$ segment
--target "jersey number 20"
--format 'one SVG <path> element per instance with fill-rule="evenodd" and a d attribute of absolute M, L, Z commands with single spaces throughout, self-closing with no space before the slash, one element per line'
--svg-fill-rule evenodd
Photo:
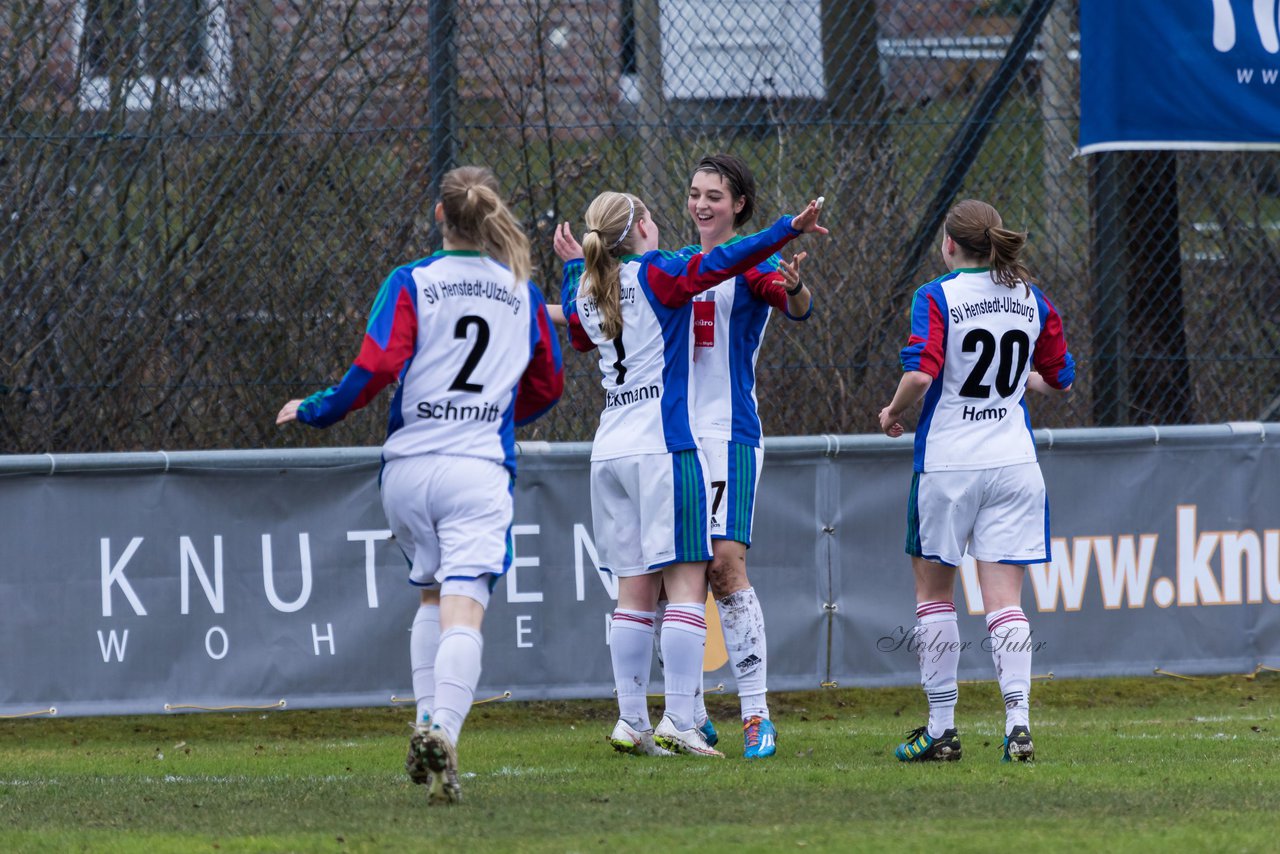
<path fill-rule="evenodd" d="M 975 328 L 966 334 L 962 342 L 962 352 L 969 353 L 977 351 L 978 355 L 975 365 L 958 393 L 964 397 L 985 399 L 990 397 L 991 386 L 982 381 L 998 352 L 999 361 L 995 375 L 995 387 L 1001 397 L 1009 397 L 1017 390 L 1017 385 L 1030 354 L 1030 338 L 1024 331 L 1016 329 L 1007 331 L 1001 338 L 998 344 L 993 333 L 983 328 Z"/>

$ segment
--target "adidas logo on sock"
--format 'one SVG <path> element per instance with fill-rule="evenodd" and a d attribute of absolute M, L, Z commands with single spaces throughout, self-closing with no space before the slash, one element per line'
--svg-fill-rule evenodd
<path fill-rule="evenodd" d="M 745 670 L 761 663 L 761 659 L 753 653 L 735 665 L 740 671 L 745 671 Z"/>

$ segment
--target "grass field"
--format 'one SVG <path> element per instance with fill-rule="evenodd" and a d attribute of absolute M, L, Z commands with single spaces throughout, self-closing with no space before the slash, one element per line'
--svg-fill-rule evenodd
<path fill-rule="evenodd" d="M 898 764 L 891 753 L 904 731 L 920 723 L 924 705 L 919 689 L 850 689 L 771 695 L 780 737 L 777 757 L 749 764 L 740 758 L 741 735 L 732 728 L 736 697 L 711 698 L 728 760 L 615 756 L 604 742 L 615 715 L 611 702 L 494 703 L 475 708 L 462 741 L 463 805 L 431 809 L 401 770 L 409 732 L 405 709 L 340 710 L 0 722 L 0 851 L 516 851 L 1029 850 L 1276 850 L 1280 828 L 1279 677 L 1265 673 L 1252 680 L 1237 676 L 1192 681 L 1165 677 L 1037 682 L 1033 690 L 1033 726 L 1039 759 L 1031 765 L 1000 764 L 1002 712 L 995 684 L 962 685 L 958 718 L 965 755 L 960 763 L 920 766 Z"/>

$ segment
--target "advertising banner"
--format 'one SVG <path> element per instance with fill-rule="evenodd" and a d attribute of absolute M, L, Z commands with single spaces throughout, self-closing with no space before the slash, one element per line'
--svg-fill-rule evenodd
<path fill-rule="evenodd" d="M 1280 2 L 1276 0 L 1201 0 L 1192 3 L 1164 0 L 1080 0 L 1081 79 L 1080 153 L 1134 149 L 1280 149 Z"/>
<path fill-rule="evenodd" d="M 0 715 L 166 713 L 205 709 L 358 706 L 412 703 L 407 635 L 419 598 L 380 509 L 377 449 L 0 457 L 0 599 Z M 1052 516 L 1052 560 L 1028 568 L 1022 601 L 1033 631 L 1035 674 L 1063 677 L 1127 674 L 1244 672 L 1280 661 L 1280 490 L 1277 425 L 1037 431 Z M 767 440 L 749 569 L 767 619 L 770 689 L 913 684 L 918 678 L 916 654 L 906 637 L 915 620 L 912 575 L 903 547 L 911 458 L 910 438 L 824 436 Z M 597 567 L 588 496 L 588 445 L 522 445 L 511 570 L 499 582 L 485 620 L 484 670 L 479 695 L 521 699 L 610 697 L 613 686 L 607 641 L 617 584 Z M 991 679 L 993 673 L 975 567 L 966 560 L 957 583 L 962 679 Z M 733 670 L 712 606 L 705 663 L 707 688 L 734 691 Z"/>

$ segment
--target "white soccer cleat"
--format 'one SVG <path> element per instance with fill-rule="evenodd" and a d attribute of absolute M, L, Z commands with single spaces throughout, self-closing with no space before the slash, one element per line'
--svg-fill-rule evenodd
<path fill-rule="evenodd" d="M 661 756 L 669 756 L 673 754 L 657 744 L 652 730 L 638 730 L 632 727 L 625 721 L 620 719 L 617 723 L 608 740 L 612 747 L 618 752 L 636 755 Z"/>
<path fill-rule="evenodd" d="M 671 752 L 699 756 L 723 758 L 724 754 L 708 745 L 702 735 L 696 727 L 684 731 L 678 730 L 670 718 L 664 715 L 654 733 L 654 740 L 661 747 Z"/>

